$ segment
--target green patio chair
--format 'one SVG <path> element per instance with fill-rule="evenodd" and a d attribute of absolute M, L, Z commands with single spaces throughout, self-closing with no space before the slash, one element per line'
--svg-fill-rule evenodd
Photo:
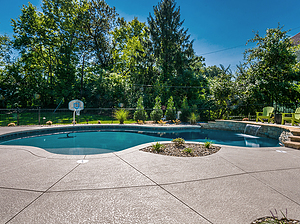
<path fill-rule="evenodd" d="M 263 110 L 263 112 L 256 112 L 256 121 L 257 123 L 259 119 L 262 122 L 264 122 L 264 119 L 267 119 L 269 124 L 271 120 L 272 123 L 274 123 L 274 119 L 273 114 L 274 108 L 272 107 L 264 107 Z"/>
<path fill-rule="evenodd" d="M 294 126 L 295 122 L 296 124 L 299 123 L 300 123 L 300 108 L 297 108 L 295 112 L 296 113 L 282 113 L 282 123 L 280 124 L 284 125 L 286 121 L 287 122 L 292 124 L 290 125 Z"/>

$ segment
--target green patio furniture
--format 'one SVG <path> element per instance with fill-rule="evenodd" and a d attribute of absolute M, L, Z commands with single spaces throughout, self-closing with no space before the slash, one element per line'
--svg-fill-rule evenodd
<path fill-rule="evenodd" d="M 273 114 L 274 108 L 272 107 L 264 107 L 263 110 L 263 112 L 256 112 L 256 121 L 257 123 L 259 119 L 262 122 L 264 122 L 264 119 L 267 119 L 269 124 L 271 120 L 272 123 L 274 123 L 274 119 Z"/>
<path fill-rule="evenodd" d="M 294 126 L 295 123 L 300 123 L 300 108 L 297 108 L 295 112 L 296 113 L 282 113 L 282 120 L 281 124 L 284 125 L 286 121 L 287 122 L 292 124 L 290 125 Z"/>

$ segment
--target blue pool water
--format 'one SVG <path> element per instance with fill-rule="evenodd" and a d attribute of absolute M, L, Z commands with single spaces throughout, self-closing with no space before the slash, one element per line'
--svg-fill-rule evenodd
<path fill-rule="evenodd" d="M 277 140 L 243 134 L 229 131 L 209 130 L 197 129 L 197 130 L 165 131 L 138 131 L 114 131 L 106 130 L 108 131 L 82 132 L 77 132 L 66 134 L 67 133 L 46 135 L 34 137 L 23 138 L 2 142 L 1 145 L 20 145 L 40 147 L 52 153 L 58 154 L 77 155 L 82 155 L 99 154 L 119 151 L 145 143 L 163 141 L 170 141 L 175 138 L 181 137 L 187 141 L 204 142 L 209 140 L 216 144 L 246 147 L 275 147 L 279 146 L 279 142 Z"/>

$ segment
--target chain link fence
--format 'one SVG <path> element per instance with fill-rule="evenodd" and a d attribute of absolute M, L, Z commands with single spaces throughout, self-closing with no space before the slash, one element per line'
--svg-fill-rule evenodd
<path fill-rule="evenodd" d="M 54 124 L 72 124 L 73 118 L 73 111 L 66 109 L 46 109 L 38 108 L 34 109 L 18 108 L 12 109 L 0 109 L 0 126 L 7 126 L 11 123 L 18 125 L 46 125 L 46 121 L 50 121 Z M 114 113 L 118 108 L 84 108 L 84 110 L 80 111 L 80 116 L 76 115 L 76 120 L 77 124 L 82 123 L 88 124 L 107 123 L 119 123 L 115 117 L 114 119 Z M 242 108 L 241 105 L 238 109 L 231 107 L 226 108 L 226 113 L 221 117 L 225 119 L 238 120 L 243 120 L 255 121 L 256 117 L 255 111 L 249 112 L 246 110 L 251 107 L 257 109 L 257 111 L 262 111 L 262 108 L 268 105 L 244 105 Z M 214 120 L 219 118 L 216 112 L 219 109 L 214 107 L 209 108 L 199 108 L 195 111 L 191 109 L 190 112 L 194 112 L 198 114 L 199 116 L 199 121 L 204 122 Z M 296 109 L 295 105 L 286 105 L 283 107 L 277 106 L 277 113 L 288 112 L 292 112 Z M 129 111 L 129 115 L 127 123 L 136 123 L 133 119 L 136 108 L 122 108 Z M 150 114 L 153 109 L 146 109 L 148 116 L 148 120 L 150 120 Z"/>

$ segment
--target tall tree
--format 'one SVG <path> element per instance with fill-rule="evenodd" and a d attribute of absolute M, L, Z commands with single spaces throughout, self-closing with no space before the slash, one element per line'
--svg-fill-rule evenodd
<path fill-rule="evenodd" d="M 60 101 L 63 96 L 67 100 L 75 97 L 76 71 L 75 69 L 78 63 L 78 50 L 79 36 L 81 35 L 86 7 L 80 0 L 43 0 L 42 5 L 42 11 L 38 12 L 36 8 L 31 4 L 23 7 L 22 12 L 17 20 L 13 20 L 14 33 L 14 48 L 20 51 L 21 58 L 20 60 L 24 67 L 24 71 L 27 73 L 27 77 L 31 77 L 37 83 L 44 83 L 43 88 L 36 86 L 37 90 L 42 91 L 42 98 L 45 105 L 51 105 L 56 104 L 55 101 Z M 33 69 L 36 71 L 29 74 Z"/>
<path fill-rule="evenodd" d="M 194 54 L 193 45 L 193 41 L 190 41 L 190 35 L 188 35 L 186 30 L 182 27 L 184 21 L 181 21 L 180 14 L 180 7 L 176 8 L 175 0 L 162 0 L 158 5 L 154 7 L 154 17 L 150 14 L 148 18 L 149 32 L 153 47 L 154 51 L 154 55 L 157 60 L 157 65 L 161 71 L 161 75 L 160 80 L 164 83 L 172 83 L 172 79 L 179 75 L 181 75 L 185 69 L 189 67 L 189 63 L 193 58 Z"/>
<path fill-rule="evenodd" d="M 88 5 L 87 18 L 84 23 L 83 26 L 85 29 L 86 34 L 82 38 L 83 44 L 87 46 L 96 57 L 97 61 L 101 68 L 108 69 L 112 64 L 112 47 L 111 38 L 110 32 L 112 32 L 116 25 L 117 18 L 118 14 L 116 12 L 115 7 L 111 7 L 103 0 L 88 0 Z"/>
<path fill-rule="evenodd" d="M 300 75 L 295 69 L 295 65 L 297 64 L 296 55 L 292 46 L 292 43 L 290 39 L 287 35 L 287 31 L 283 31 L 281 27 L 267 29 L 265 36 L 261 37 L 257 32 L 254 38 L 247 42 L 256 42 L 257 47 L 245 51 L 245 56 L 247 60 L 249 69 L 248 70 L 250 80 L 253 85 L 253 95 L 263 103 L 271 105 L 274 103 L 284 104 L 290 101 L 290 100 L 295 101 L 296 96 L 299 94 L 296 89 L 297 87 L 293 81 L 300 81 Z"/>

